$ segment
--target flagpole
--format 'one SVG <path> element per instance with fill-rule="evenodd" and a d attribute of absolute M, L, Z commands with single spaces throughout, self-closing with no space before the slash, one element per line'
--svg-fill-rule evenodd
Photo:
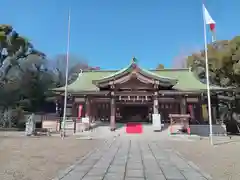
<path fill-rule="evenodd" d="M 70 17 L 71 11 L 69 7 L 68 20 L 68 24 L 67 41 L 67 47 L 66 58 L 66 62 L 65 79 L 64 100 L 64 108 L 63 117 L 62 126 L 63 124 L 62 129 L 62 135 L 61 135 L 63 139 L 65 136 L 65 131 L 66 115 L 67 102 L 68 90 L 68 75 L 69 59 L 69 55 L 70 39 L 70 19 L 71 21 Z"/>
<path fill-rule="evenodd" d="M 210 132 L 210 141 L 211 145 L 213 145 L 213 141 L 212 120 L 211 102 L 210 90 L 209 73 L 208 57 L 207 46 L 207 39 L 206 26 L 205 13 L 204 15 L 205 10 L 204 3 L 203 6 L 203 12 L 204 28 L 204 39 L 205 55 L 206 72 L 207 87 L 207 91 L 208 107 L 209 122 Z"/>

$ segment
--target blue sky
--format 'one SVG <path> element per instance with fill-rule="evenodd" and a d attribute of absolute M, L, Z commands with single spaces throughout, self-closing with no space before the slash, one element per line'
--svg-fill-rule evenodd
<path fill-rule="evenodd" d="M 29 38 L 36 48 L 44 52 L 51 58 L 58 54 L 66 53 L 67 37 L 67 29 L 68 7 L 71 7 L 71 34 L 70 53 L 85 59 L 92 65 L 99 66 L 104 69 L 114 69 L 124 67 L 130 62 L 132 56 L 136 56 L 141 66 L 148 68 L 155 68 L 160 62 L 167 67 L 172 67 L 173 59 L 180 55 L 185 55 L 190 52 L 203 47 L 203 30 L 202 9 L 201 0 L 99 0 L 6 0 L 1 0 L 0 23 L 11 24 L 21 34 Z M 240 33 L 240 27 L 239 22 L 240 13 L 239 9 L 240 5 L 240 0 L 205 0 L 207 8 L 213 18 L 217 23 L 217 39 L 229 39 Z"/>

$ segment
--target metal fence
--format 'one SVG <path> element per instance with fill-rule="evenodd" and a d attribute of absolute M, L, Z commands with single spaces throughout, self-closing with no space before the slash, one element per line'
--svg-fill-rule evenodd
<path fill-rule="evenodd" d="M 17 128 L 17 127 L 21 128 L 22 126 L 22 122 L 24 122 L 25 117 L 20 115 L 18 111 L 16 110 L 11 110 L 11 109 L 8 111 L 0 111 L 0 128 Z"/>
<path fill-rule="evenodd" d="M 24 129 L 25 127 L 25 123 L 26 123 L 28 118 L 32 115 L 32 113 L 24 112 L 19 113 L 19 111 L 13 110 L 6 112 L 0 112 L 0 128 L 17 128 Z M 59 121 L 60 120 L 58 116 L 57 115 L 53 113 L 49 114 L 41 113 L 37 113 L 35 114 L 34 115 L 34 120 L 36 124 L 36 126 L 40 127 L 42 126 L 42 122 L 46 120 L 57 121 Z"/>

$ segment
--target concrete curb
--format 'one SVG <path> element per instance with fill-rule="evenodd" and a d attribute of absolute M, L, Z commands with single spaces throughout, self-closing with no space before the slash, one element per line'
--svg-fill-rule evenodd
<path fill-rule="evenodd" d="M 111 146 L 114 142 L 116 139 L 117 138 L 113 138 L 109 140 L 105 140 L 104 143 L 104 145 L 99 148 L 97 147 L 93 149 L 85 155 L 75 162 L 75 163 L 63 170 L 60 170 L 55 178 L 51 179 L 54 180 L 60 180 L 62 179 L 72 171 L 77 165 L 82 163 L 85 160 L 92 154 L 97 151 L 101 148 L 104 147 L 105 144 L 109 141 L 111 141 L 109 146 Z"/>

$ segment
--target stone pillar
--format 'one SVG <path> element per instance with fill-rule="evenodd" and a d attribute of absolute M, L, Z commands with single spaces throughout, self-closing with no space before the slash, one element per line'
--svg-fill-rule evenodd
<path fill-rule="evenodd" d="M 182 96 L 184 97 L 181 97 L 180 106 L 180 113 L 182 114 L 186 114 L 187 112 L 187 106 L 186 97 Z"/>
<path fill-rule="evenodd" d="M 153 114 L 158 114 L 159 112 L 159 107 L 158 98 L 158 94 L 159 93 L 155 92 L 153 98 L 154 96 L 153 107 Z"/>
<path fill-rule="evenodd" d="M 115 116 L 116 112 L 115 101 L 114 97 L 111 97 L 110 106 L 110 127 L 111 131 L 114 131 L 116 128 Z"/>

